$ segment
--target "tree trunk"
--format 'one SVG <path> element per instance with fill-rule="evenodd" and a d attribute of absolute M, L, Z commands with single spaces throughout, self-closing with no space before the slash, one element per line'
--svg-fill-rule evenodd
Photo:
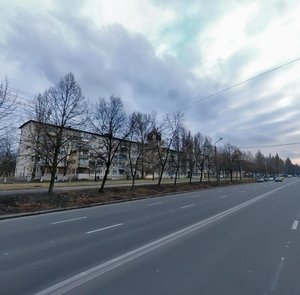
<path fill-rule="evenodd" d="M 176 186 L 177 182 L 178 173 L 178 169 L 175 173 L 174 186 Z"/>
<path fill-rule="evenodd" d="M 159 178 L 157 186 L 159 187 L 161 183 L 162 177 L 163 176 L 164 168 L 166 166 L 162 166 L 162 168 L 160 172 Z"/>
<path fill-rule="evenodd" d="M 144 173 L 145 175 L 144 170 L 144 160 L 142 156 L 141 169 L 141 177 L 143 180 L 145 176 Z"/>
<path fill-rule="evenodd" d="M 134 188 L 136 175 L 136 170 L 135 172 L 132 176 L 132 181 L 131 190 L 135 189 Z"/>
<path fill-rule="evenodd" d="M 50 184 L 48 190 L 48 195 L 51 195 L 53 191 L 54 187 L 55 180 L 56 176 L 56 172 L 55 170 L 53 171 L 55 172 L 51 171 L 51 175 Z"/>
<path fill-rule="evenodd" d="M 107 178 L 107 177 L 109 173 L 109 168 L 107 167 L 105 171 L 104 177 L 103 177 L 100 189 L 99 188 L 99 192 L 103 192 L 104 188 Z"/>
<path fill-rule="evenodd" d="M 200 171 L 200 183 L 202 183 L 203 179 L 203 166 L 201 166 Z"/>

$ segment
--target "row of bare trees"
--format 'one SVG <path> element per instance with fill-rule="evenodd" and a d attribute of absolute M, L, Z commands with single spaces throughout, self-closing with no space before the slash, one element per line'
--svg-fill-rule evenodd
<path fill-rule="evenodd" d="M 183 176 L 188 177 L 190 182 L 196 177 L 202 182 L 204 175 L 210 180 L 212 175 L 216 176 L 221 175 L 232 180 L 234 176 L 242 180 L 242 173 L 261 173 L 261 163 L 274 163 L 276 173 L 282 172 L 282 160 L 276 155 L 274 159 L 260 159 L 263 155 L 254 156 L 250 153 L 245 153 L 229 143 L 217 148 L 213 145 L 211 138 L 200 133 L 193 134 L 184 127 L 184 115 L 179 112 L 165 115 L 162 120 L 158 120 L 156 114 L 146 114 L 135 112 L 127 115 L 121 98 L 112 95 L 109 99 L 100 98 L 97 104 L 91 106 L 83 95 L 80 87 L 73 74 L 69 73 L 62 78 L 56 85 L 50 87 L 43 93 L 38 94 L 33 103 L 29 113 L 33 124 L 29 124 L 22 152 L 33 158 L 35 165 L 38 162 L 43 163 L 42 170 L 48 169 L 51 175 L 49 189 L 50 194 L 53 190 L 58 168 L 64 166 L 65 172 L 72 163 L 73 156 L 84 150 L 88 153 L 90 162 L 93 166 L 96 175 L 97 168 L 104 167 L 104 175 L 101 182 L 100 192 L 104 188 L 113 164 L 123 161 L 127 175 L 132 179 L 132 187 L 134 187 L 136 178 L 143 178 L 147 175 L 158 176 L 158 185 L 160 185 L 164 175 L 172 176 L 176 185 L 178 177 Z M 0 120 L 8 116 L 9 112 L 12 108 L 12 101 L 7 100 L 7 83 L 1 86 L 2 96 L 2 116 Z M 32 171 L 34 180 L 35 167 Z M 81 129 L 88 132 L 80 132 Z"/>

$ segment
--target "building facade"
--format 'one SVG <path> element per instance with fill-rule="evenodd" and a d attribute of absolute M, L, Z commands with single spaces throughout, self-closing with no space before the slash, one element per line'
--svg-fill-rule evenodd
<path fill-rule="evenodd" d="M 60 160 L 56 170 L 56 177 L 57 181 L 90 180 L 95 180 L 103 178 L 106 168 L 101 158 L 101 146 L 103 146 L 103 136 L 97 134 L 68 127 L 64 131 L 65 136 L 73 138 L 61 149 Z M 50 170 L 51 166 L 51 150 L 47 149 L 47 139 L 39 127 L 41 123 L 31 120 L 20 126 L 21 132 L 15 172 L 15 177 L 21 180 L 32 181 L 38 181 L 49 180 L 51 176 Z M 124 141 L 120 145 L 118 150 L 113 159 L 108 176 L 109 179 L 127 179 L 131 177 L 128 155 L 128 143 L 130 143 L 132 152 L 131 159 L 134 158 L 134 151 L 138 149 L 138 143 L 134 142 Z M 146 178 L 151 178 L 158 177 L 159 173 L 158 165 L 155 161 L 153 151 L 144 158 L 145 169 L 138 171 L 136 178 L 143 176 Z M 172 172 L 166 170 L 163 177 L 172 177 Z M 56 126 L 51 126 L 55 131 Z"/>
<path fill-rule="evenodd" d="M 100 151 L 96 149 L 101 147 L 102 137 L 96 134 L 71 128 L 67 128 L 68 135 L 72 132 L 72 137 L 77 139 L 73 141 L 69 141 L 67 147 L 64 147 L 64 154 L 61 158 L 56 171 L 57 180 L 62 181 L 67 181 L 85 179 L 99 179 L 104 176 L 105 168 L 99 156 Z M 50 169 L 51 161 L 47 161 L 47 157 L 42 155 L 40 151 L 41 147 L 37 147 L 39 143 L 38 134 L 37 122 L 31 120 L 20 126 L 21 132 L 15 172 L 15 177 L 21 179 L 29 181 L 36 180 L 50 180 Z M 126 148 L 121 146 L 112 163 L 109 175 L 109 178 L 114 179 L 127 178 L 128 174 L 126 170 L 126 160 L 127 162 Z"/>

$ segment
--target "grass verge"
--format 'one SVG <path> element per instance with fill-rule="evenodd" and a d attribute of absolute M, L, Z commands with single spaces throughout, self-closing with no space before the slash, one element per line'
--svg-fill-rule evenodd
<path fill-rule="evenodd" d="M 53 193 L 53 195 L 49 196 L 45 193 L 25 194 L 27 193 L 18 194 L 17 190 L 15 195 L 1 196 L 0 199 L 0 215 L 23 213 L 28 213 L 46 210 L 88 206 L 95 204 L 104 204 L 121 201 L 127 201 L 144 198 L 159 196 L 181 192 L 192 191 L 210 188 L 217 186 L 216 182 L 194 183 L 190 184 L 186 183 L 179 184 L 175 186 L 171 184 L 163 184 L 159 187 L 156 185 L 141 185 L 136 187 L 132 190 L 126 186 L 112 187 L 106 188 L 104 192 L 100 193 L 98 192 L 98 188 L 90 189 L 73 190 Z M 242 184 L 238 181 L 231 182 L 229 181 L 223 181 L 221 186 L 237 184 Z"/>

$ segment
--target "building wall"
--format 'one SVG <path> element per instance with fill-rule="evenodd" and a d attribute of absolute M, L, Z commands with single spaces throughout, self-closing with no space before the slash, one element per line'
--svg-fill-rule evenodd
<path fill-rule="evenodd" d="M 90 133 L 77 130 L 72 130 L 72 132 L 77 132 L 77 136 L 81 138 L 81 147 L 71 152 L 67 158 L 67 163 L 59 163 L 57 171 L 57 180 L 67 181 L 68 180 L 86 179 L 103 178 L 105 171 L 105 166 L 100 164 L 95 167 L 95 163 L 100 159 L 96 157 L 95 148 L 101 144 L 101 136 L 91 135 Z M 46 168 L 43 175 L 42 171 L 45 165 L 44 161 L 36 155 L 32 146 L 34 143 L 31 139 L 37 131 L 35 127 L 35 123 L 29 121 L 29 123 L 22 125 L 19 146 L 15 172 L 15 177 L 29 181 L 32 180 L 49 180 L 51 176 L 49 167 Z M 118 153 L 111 167 L 108 177 L 116 179 L 125 178 L 129 177 L 127 172 L 126 174 L 126 163 L 127 158 L 124 153 Z"/>
<path fill-rule="evenodd" d="M 99 162 L 99 158 L 95 152 L 101 145 L 103 138 L 101 136 L 80 130 L 70 129 L 70 132 L 74 133 L 80 140 L 80 144 L 68 146 L 68 155 L 64 161 L 58 165 L 57 172 L 57 180 L 62 181 L 81 180 L 85 179 L 90 180 L 103 178 L 105 171 L 105 166 Z M 50 169 L 45 165 L 45 161 L 36 154 L 33 145 L 35 141 L 29 140 L 37 135 L 36 123 L 33 121 L 29 121 L 21 126 L 21 131 L 19 149 L 16 166 L 15 177 L 29 181 L 34 180 L 50 180 Z M 108 178 L 113 179 L 125 179 L 131 177 L 128 163 L 127 148 L 125 143 L 116 155 L 109 172 Z M 169 178 L 173 176 L 166 169 L 163 176 L 165 178 Z M 149 173 L 143 176 L 149 178 L 153 178 L 153 173 Z M 149 163 L 153 163 L 154 153 L 150 158 Z M 154 178 L 159 176 L 158 171 L 154 171 Z M 142 177 L 140 171 L 136 178 Z M 137 150 L 137 146 L 133 146 L 133 150 Z"/>

